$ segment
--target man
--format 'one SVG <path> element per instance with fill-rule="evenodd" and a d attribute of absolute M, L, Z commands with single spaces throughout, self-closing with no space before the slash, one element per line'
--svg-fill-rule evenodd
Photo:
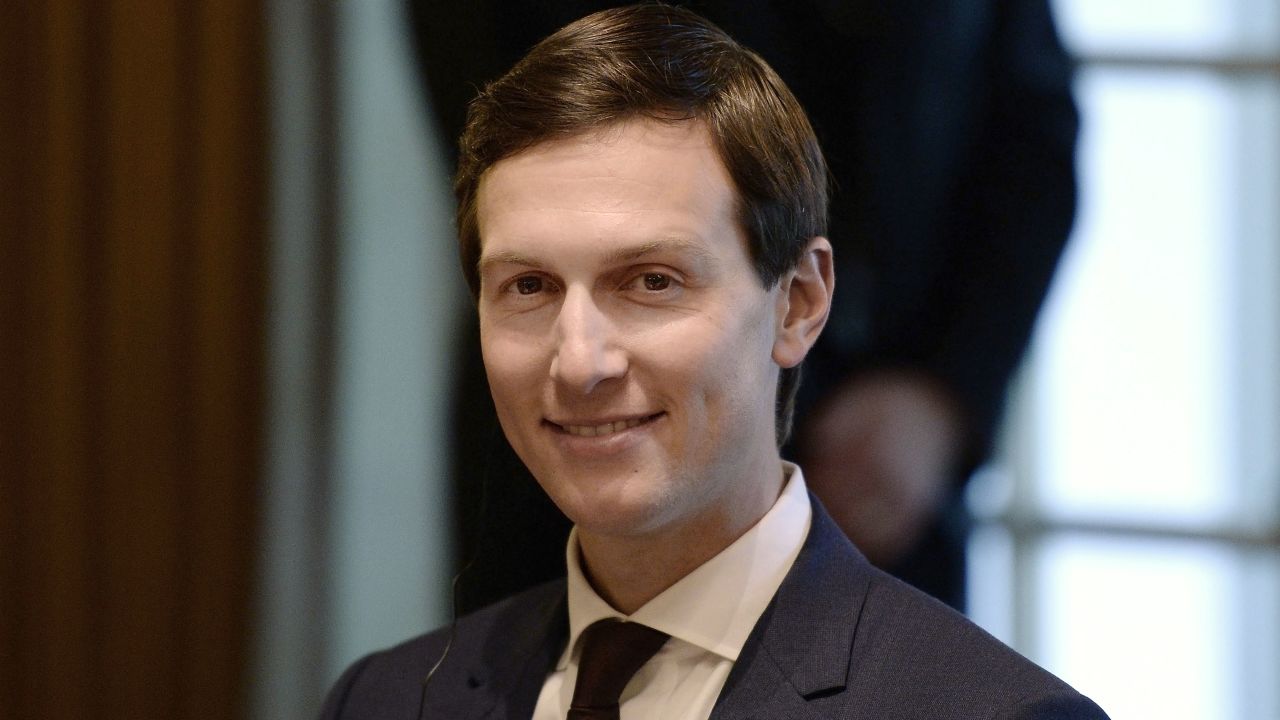
<path fill-rule="evenodd" d="M 825 325 L 833 290 L 832 250 L 826 238 L 826 168 L 811 128 L 796 100 L 764 62 L 693 13 L 655 4 L 599 12 L 561 29 L 483 92 L 470 109 L 455 186 L 463 267 L 477 301 L 485 366 L 503 431 L 545 492 L 575 524 L 566 551 L 569 578 L 543 585 L 458 620 L 455 626 L 369 657 L 347 670 L 325 704 L 325 718 L 884 718 L 888 717 L 1103 718 L 1098 707 L 934 600 L 871 567 L 806 491 L 802 470 L 781 460 L 800 364 Z M 625 673 L 604 670 L 620 655 L 631 655 Z"/>
<path fill-rule="evenodd" d="M 1073 159 L 1078 119 L 1071 93 L 1071 62 L 1058 39 L 1046 0 L 679 0 L 758 53 L 778 72 L 806 110 L 835 179 L 828 212 L 839 290 L 826 329 L 805 360 L 805 380 L 797 397 L 795 429 L 782 456 L 800 461 L 810 488 L 871 562 L 963 611 L 969 516 L 963 500 L 965 482 L 989 454 L 1007 385 L 1020 361 L 1072 220 L 1075 194 Z M 466 317 L 457 347 L 460 376 L 450 421 L 456 561 L 468 567 L 457 585 L 458 605 L 470 611 L 564 573 L 563 551 L 570 524 L 542 493 L 501 435 L 485 383 L 475 317 Z M 471 0 L 466 3 L 409 0 L 432 114 L 450 140 L 462 133 L 467 104 L 477 89 L 500 76 L 540 39 L 571 21 L 622 2 L 618 0 Z M 506 551 L 515 542 L 524 550 L 518 557 Z"/>

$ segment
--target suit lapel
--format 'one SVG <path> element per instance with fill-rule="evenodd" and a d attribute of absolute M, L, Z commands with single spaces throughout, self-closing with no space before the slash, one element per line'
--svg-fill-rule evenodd
<path fill-rule="evenodd" d="M 531 717 L 544 680 L 554 666 L 568 634 L 567 608 L 564 585 L 562 580 L 528 602 L 513 602 L 477 634 L 485 638 L 484 645 L 471 655 L 452 684 L 457 690 L 453 695 L 440 697 L 428 705 L 422 717 L 456 720 L 527 720 Z"/>
<path fill-rule="evenodd" d="M 567 599 L 562 591 L 554 602 L 549 602 L 527 621 L 529 630 L 522 635 L 516 633 L 520 625 L 512 626 L 512 634 L 495 636 L 500 652 L 505 645 L 509 662 L 491 666 L 497 668 L 488 681 L 494 701 L 488 713 L 481 716 L 487 720 L 530 720 L 542 686 L 549 672 L 553 669 L 568 635 Z"/>
<path fill-rule="evenodd" d="M 711 715 L 711 720 L 737 720 L 749 718 L 815 718 L 817 709 L 809 703 L 820 698 L 834 699 L 846 688 L 854 636 L 870 579 L 870 566 L 835 525 L 817 500 L 811 497 L 814 520 L 805 543 L 774 598 L 753 629 Z"/>

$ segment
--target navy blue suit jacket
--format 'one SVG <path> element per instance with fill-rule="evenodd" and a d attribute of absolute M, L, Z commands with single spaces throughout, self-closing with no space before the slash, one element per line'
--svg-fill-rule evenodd
<path fill-rule="evenodd" d="M 831 718 L 877 720 L 934 718 L 1024 720 L 1094 720 L 1108 717 L 1098 706 L 947 607 L 871 566 L 841 533 L 815 499 L 812 529 L 795 563 L 749 637 L 712 714 L 712 720 Z M 321 717 L 325 720 L 469 720 L 525 720 L 531 716 L 541 687 L 567 641 L 568 625 L 565 582 L 557 579 L 459 619 L 451 649 L 424 692 L 422 681 L 444 650 L 450 631 L 446 628 L 367 657 L 349 668 L 329 694 Z"/>

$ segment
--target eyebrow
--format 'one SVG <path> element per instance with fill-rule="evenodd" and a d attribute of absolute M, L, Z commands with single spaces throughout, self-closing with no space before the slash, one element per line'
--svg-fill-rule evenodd
<path fill-rule="evenodd" d="M 537 269 L 543 269 L 543 263 L 533 257 L 510 251 L 501 251 L 481 257 L 477 263 L 477 270 L 482 274 L 487 268 L 502 264 L 521 265 Z"/>
<path fill-rule="evenodd" d="M 647 256 L 663 252 L 678 252 L 690 255 L 698 262 L 715 264 L 715 257 L 703 245 L 689 238 L 678 236 L 671 236 L 648 241 L 636 246 L 617 249 L 604 257 L 605 264 L 614 264 L 637 260 Z M 545 263 L 532 256 L 512 251 L 497 251 L 480 259 L 477 263 L 477 269 L 482 275 L 487 268 L 505 264 L 525 266 L 537 270 L 544 269 Z"/>
<path fill-rule="evenodd" d="M 714 257 L 703 245 L 685 237 L 674 236 L 655 239 L 634 247 L 618 249 L 605 257 L 607 264 L 637 260 L 650 255 L 663 252 L 678 252 L 692 255 L 697 260 L 705 262 L 713 261 Z"/>

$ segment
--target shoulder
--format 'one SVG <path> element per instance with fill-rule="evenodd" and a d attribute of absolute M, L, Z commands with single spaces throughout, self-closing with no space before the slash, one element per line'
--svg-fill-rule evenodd
<path fill-rule="evenodd" d="M 433 696 L 440 696 L 438 689 L 474 687 L 509 660 L 518 647 L 530 652 L 542 646 L 559 631 L 559 616 L 563 614 L 564 583 L 562 579 L 540 585 L 458 619 L 455 623 L 366 656 L 350 666 L 330 690 L 321 713 L 322 720 L 392 717 L 413 717 L 424 697 L 424 685 L 430 673 Z"/>
<path fill-rule="evenodd" d="M 850 544 L 815 499 L 811 533 L 755 640 L 801 695 L 832 717 L 918 718 L 923 717 L 968 717 L 1007 720 L 1091 720 L 1107 718 L 1105 713 L 1063 681 L 1027 659 L 948 606 L 875 568 Z"/>
<path fill-rule="evenodd" d="M 850 682 L 890 707 L 934 708 L 923 716 L 986 717 L 1026 720 L 1089 719 L 1108 717 L 1100 708 L 1063 681 L 1001 642 L 959 613 L 889 575 L 873 569 L 851 657 Z"/>

